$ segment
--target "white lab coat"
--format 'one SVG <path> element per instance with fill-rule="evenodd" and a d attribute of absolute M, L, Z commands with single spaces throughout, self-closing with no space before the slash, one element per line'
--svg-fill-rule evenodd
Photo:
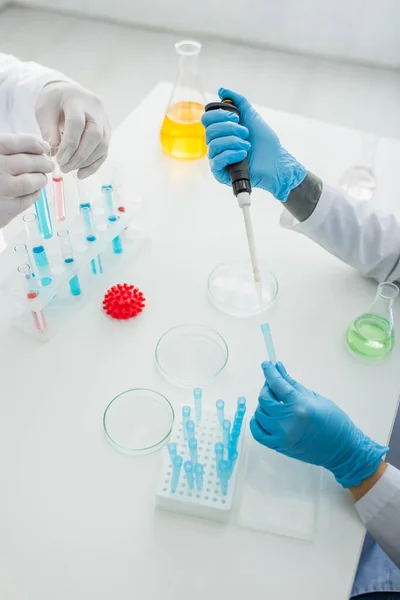
<path fill-rule="evenodd" d="M 64 81 L 68 80 L 62 73 L 46 68 L 33 62 L 23 62 L 12 56 L 0 52 L 0 133 L 28 133 L 40 135 L 35 116 L 35 108 L 37 96 L 44 85 L 53 81 Z"/>
<path fill-rule="evenodd" d="M 378 210 L 371 202 L 354 200 L 342 191 L 324 184 L 324 188 L 317 206 L 311 216 L 301 224 L 285 210 L 281 219 L 282 225 L 305 235 L 345 262 L 353 266 L 366 276 L 374 278 L 378 281 L 400 281 L 400 223 L 394 215 Z M 394 562 L 400 567 L 400 471 L 389 465 L 385 473 L 370 491 L 355 504 L 360 517 L 374 538 Z"/>

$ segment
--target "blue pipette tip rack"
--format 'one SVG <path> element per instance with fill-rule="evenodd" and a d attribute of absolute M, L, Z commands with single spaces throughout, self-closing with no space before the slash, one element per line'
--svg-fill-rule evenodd
<path fill-rule="evenodd" d="M 171 493 L 171 480 L 173 472 L 168 447 L 163 450 L 163 463 L 156 495 L 156 506 L 161 509 L 211 520 L 225 522 L 229 522 L 235 495 L 239 468 L 242 453 L 243 443 L 246 428 L 244 419 L 237 442 L 235 460 L 233 472 L 229 474 L 229 478 L 226 495 L 222 492 L 220 479 L 217 470 L 215 450 L 215 444 L 222 441 L 222 428 L 218 418 L 216 409 L 203 409 L 202 419 L 200 423 L 196 422 L 195 437 L 197 441 L 197 463 L 194 467 L 195 479 L 195 486 L 190 489 L 184 467 L 181 472 L 179 482 L 174 493 Z M 184 436 L 182 421 L 177 420 L 170 439 L 176 444 L 177 451 L 183 458 L 184 464 L 191 460 L 190 450 L 188 441 Z M 233 422 L 236 406 L 232 406 L 232 411 L 226 403 L 225 408 L 225 418 Z M 201 489 L 197 488 L 196 469 L 203 468 Z M 224 448 L 224 460 L 229 461 L 228 450 Z"/>

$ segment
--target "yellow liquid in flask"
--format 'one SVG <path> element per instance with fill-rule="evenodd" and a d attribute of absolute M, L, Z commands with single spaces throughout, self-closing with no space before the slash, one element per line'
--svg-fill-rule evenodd
<path fill-rule="evenodd" d="M 179 102 L 169 107 L 161 128 L 160 138 L 163 149 L 171 156 L 175 158 L 188 160 L 200 158 L 205 155 L 207 150 L 205 138 L 205 130 L 201 122 L 201 117 L 204 112 L 204 106 L 196 102 L 186 101 L 188 102 Z"/>

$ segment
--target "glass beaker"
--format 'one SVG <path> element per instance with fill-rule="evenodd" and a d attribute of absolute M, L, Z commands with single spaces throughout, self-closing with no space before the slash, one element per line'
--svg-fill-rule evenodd
<path fill-rule="evenodd" d="M 347 342 L 351 350 L 359 355 L 370 358 L 382 358 L 388 355 L 394 347 L 395 343 L 394 324 L 392 306 L 395 299 L 399 293 L 399 289 L 394 283 L 384 282 L 379 284 L 375 299 L 367 311 L 356 318 L 348 328 L 346 336 Z"/>
<path fill-rule="evenodd" d="M 351 196 L 357 199 L 364 200 L 371 200 L 376 190 L 375 161 L 376 151 L 378 143 L 378 137 L 372 134 L 364 134 L 360 151 L 357 160 L 357 164 L 349 168 L 342 177 L 340 181 L 340 186 Z"/>
<path fill-rule="evenodd" d="M 205 98 L 199 83 L 197 71 L 198 56 L 201 50 L 201 44 L 194 41 L 182 41 L 174 45 L 179 57 L 179 76 L 172 93 L 160 133 L 161 144 L 166 153 L 175 158 L 182 159 L 195 159 L 200 158 L 206 154 L 205 130 L 201 122 L 201 117 L 204 111 L 205 103 Z"/>

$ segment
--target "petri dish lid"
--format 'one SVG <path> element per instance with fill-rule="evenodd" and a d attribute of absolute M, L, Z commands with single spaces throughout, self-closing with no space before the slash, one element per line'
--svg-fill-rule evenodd
<path fill-rule="evenodd" d="M 110 443 L 119 451 L 132 455 L 142 455 L 151 453 L 162 447 L 169 440 L 174 420 L 174 411 L 172 405 L 166 397 L 156 391 L 145 388 L 136 388 L 122 392 L 110 402 L 105 410 L 103 418 L 103 425 L 106 436 Z"/>
<path fill-rule="evenodd" d="M 271 307 L 275 301 L 278 293 L 278 283 L 274 274 L 268 270 L 265 264 L 260 263 L 261 289 L 261 305 L 255 289 L 252 267 L 250 261 L 234 261 L 221 264 L 212 271 L 208 280 L 208 292 L 211 303 L 222 312 L 235 317 L 248 318 L 261 314 Z"/>
<path fill-rule="evenodd" d="M 214 330 L 205 326 L 193 324 L 183 324 L 168 330 L 159 340 L 156 346 L 155 353 L 156 362 L 161 372 L 167 380 L 181 387 L 202 387 L 212 382 L 223 371 L 228 359 L 228 347 L 222 336 Z"/>

